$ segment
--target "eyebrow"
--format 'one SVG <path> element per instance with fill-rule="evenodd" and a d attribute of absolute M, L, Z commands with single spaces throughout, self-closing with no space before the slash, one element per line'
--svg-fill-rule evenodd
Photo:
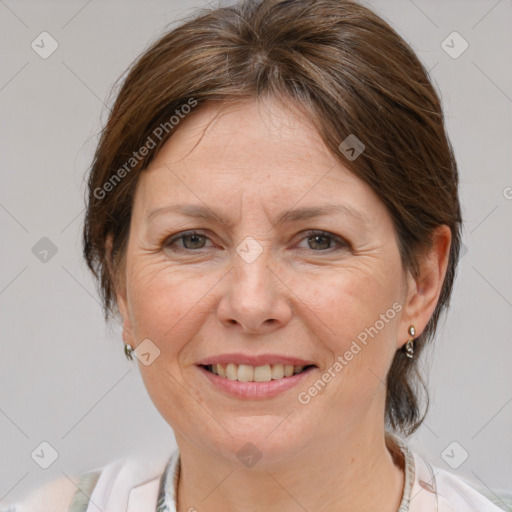
<path fill-rule="evenodd" d="M 364 213 L 348 205 L 336 204 L 329 204 L 316 207 L 305 207 L 288 210 L 281 214 L 273 225 L 274 226 L 326 216 L 337 213 L 340 213 L 354 217 L 362 221 L 367 225 L 368 219 Z M 150 211 L 146 218 L 146 222 L 159 215 L 170 213 L 177 213 L 189 217 L 203 220 L 218 221 L 232 229 L 233 223 L 222 215 L 215 212 L 206 206 L 189 204 L 178 204 L 167 206 L 159 207 Z"/>

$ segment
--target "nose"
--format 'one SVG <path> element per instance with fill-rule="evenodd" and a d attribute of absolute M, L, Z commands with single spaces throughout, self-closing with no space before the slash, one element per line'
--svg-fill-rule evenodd
<path fill-rule="evenodd" d="M 278 275 L 277 264 L 273 263 L 268 254 L 268 250 L 264 250 L 254 261 L 246 260 L 238 254 L 234 254 L 234 264 L 232 270 L 226 278 L 225 290 L 218 306 L 218 316 L 221 322 L 228 328 L 237 328 L 242 332 L 249 334 L 267 334 L 286 325 L 291 317 L 291 310 L 290 291 L 281 280 Z"/>

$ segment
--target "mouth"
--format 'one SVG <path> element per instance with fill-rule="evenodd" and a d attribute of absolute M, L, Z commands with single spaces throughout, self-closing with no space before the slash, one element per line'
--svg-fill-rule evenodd
<path fill-rule="evenodd" d="M 242 356 L 231 358 L 240 360 L 236 363 L 227 361 L 231 359 L 224 356 L 219 356 L 208 361 L 202 361 L 197 367 L 215 391 L 216 390 L 227 396 L 240 400 L 261 400 L 273 398 L 295 387 L 306 379 L 313 372 L 319 367 L 309 362 L 296 359 L 261 356 L 257 358 L 250 358 Z M 256 364 L 246 364 L 252 362 Z"/>
<path fill-rule="evenodd" d="M 269 382 L 275 380 L 287 379 L 295 375 L 301 374 L 317 366 L 314 365 L 296 366 L 288 364 L 269 364 L 257 366 L 242 364 L 229 363 L 227 364 L 221 364 L 199 365 L 210 373 L 231 381 L 246 382 Z"/>

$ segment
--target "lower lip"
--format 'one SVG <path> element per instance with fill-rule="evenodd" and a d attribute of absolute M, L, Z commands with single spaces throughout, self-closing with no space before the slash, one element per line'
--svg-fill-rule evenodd
<path fill-rule="evenodd" d="M 316 367 L 311 367 L 300 373 L 292 376 L 265 382 L 247 382 L 233 381 L 210 372 L 201 366 L 197 366 L 203 375 L 215 386 L 222 391 L 231 396 L 244 399 L 262 399 L 271 398 L 280 394 L 292 388 L 302 382 Z"/>

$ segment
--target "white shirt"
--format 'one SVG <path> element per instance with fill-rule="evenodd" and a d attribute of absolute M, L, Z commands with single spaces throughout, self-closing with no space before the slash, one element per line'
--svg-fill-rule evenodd
<path fill-rule="evenodd" d="M 139 461 L 127 459 L 116 461 L 94 471 L 82 475 L 78 485 L 84 492 L 77 491 L 69 508 L 69 512 L 138 512 L 143 511 L 176 512 L 176 496 L 180 465 L 179 451 L 175 450 L 163 469 L 158 470 L 145 468 Z M 504 512 L 494 504 L 459 477 L 445 470 L 432 466 L 416 453 L 411 451 L 404 441 L 388 431 L 386 435 L 405 459 L 405 483 L 401 502 L 398 512 Z M 33 508 L 27 508 L 22 504 L 15 504 L 7 508 L 0 507 L 0 512 L 35 512 Z"/>

